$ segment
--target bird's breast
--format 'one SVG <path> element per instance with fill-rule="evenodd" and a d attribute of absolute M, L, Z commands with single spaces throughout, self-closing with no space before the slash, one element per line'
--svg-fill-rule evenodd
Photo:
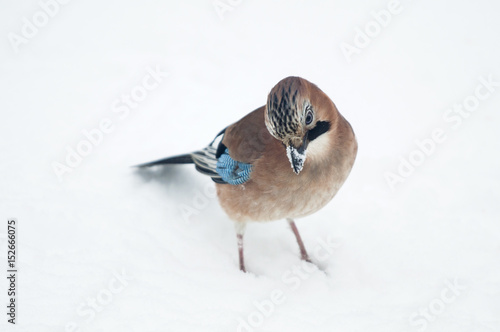
<path fill-rule="evenodd" d="M 297 218 L 309 215 L 317 211 L 327 204 L 335 195 L 345 180 L 350 169 L 346 170 L 342 165 L 336 165 L 326 160 L 312 158 L 306 159 L 303 170 L 298 174 L 294 173 L 284 151 L 281 155 L 279 150 L 272 154 L 266 154 L 254 163 L 252 173 L 249 181 L 237 186 L 225 184 L 217 185 L 217 190 L 220 203 L 230 218 L 236 221 L 269 221 L 287 218 Z"/>

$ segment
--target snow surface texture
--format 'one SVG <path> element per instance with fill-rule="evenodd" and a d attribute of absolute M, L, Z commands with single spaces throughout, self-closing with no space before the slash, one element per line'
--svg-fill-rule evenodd
<path fill-rule="evenodd" d="M 4 270 L 6 218 L 15 217 L 19 223 L 18 325 L 11 327 L 2 308 L 0 331 L 141 331 L 428 331 L 479 332 L 500 331 L 500 207 L 499 202 L 500 86 L 484 81 L 500 82 L 498 1 L 401 1 L 389 19 L 378 12 L 388 9 L 390 1 L 235 1 L 220 18 L 211 1 L 73 1 L 64 5 L 15 52 L 8 37 L 10 32 L 20 34 L 24 24 L 41 10 L 38 0 L 1 2 L 0 25 L 1 140 L 0 265 Z M 128 166 L 203 148 L 223 128 L 266 102 L 267 93 L 279 80 L 291 74 L 305 77 L 326 92 L 355 129 L 360 149 L 352 173 L 334 200 L 318 213 L 296 222 L 311 256 L 322 270 L 301 263 L 295 240 L 285 221 L 248 225 L 245 240 L 247 275 L 239 272 L 235 228 L 218 205 L 212 181 L 185 164 L 139 172 Z M 59 179 L 52 166 L 56 162 L 72 168 Z M 3 276 L 0 280 L 0 302 L 5 309 L 7 285 Z M 341 48 L 344 42 L 354 47 L 360 45 L 348 61 Z M 371 37 L 355 36 L 368 26 Z M 78 157 L 67 151 L 78 150 L 87 155 Z M 375 16 L 386 25 L 377 30 Z"/>

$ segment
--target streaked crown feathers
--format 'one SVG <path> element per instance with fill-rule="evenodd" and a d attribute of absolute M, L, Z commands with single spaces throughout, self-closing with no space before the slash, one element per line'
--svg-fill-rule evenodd
<path fill-rule="evenodd" d="M 279 82 L 271 91 L 268 96 L 266 107 L 265 123 L 267 128 L 272 136 L 281 141 L 285 141 L 293 137 L 303 136 L 303 128 L 302 124 L 305 109 L 310 102 L 305 98 L 307 81 L 298 77 L 287 77 Z"/>

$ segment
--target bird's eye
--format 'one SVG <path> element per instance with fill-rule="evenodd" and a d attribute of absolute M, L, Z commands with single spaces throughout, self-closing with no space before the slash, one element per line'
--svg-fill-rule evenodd
<path fill-rule="evenodd" d="M 311 109 L 309 109 L 306 114 L 305 123 L 306 125 L 310 125 L 313 121 L 314 117 L 313 112 Z"/>

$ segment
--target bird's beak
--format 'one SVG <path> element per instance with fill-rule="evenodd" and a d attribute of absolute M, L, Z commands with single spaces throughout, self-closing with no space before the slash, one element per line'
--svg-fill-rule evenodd
<path fill-rule="evenodd" d="M 289 143 L 286 149 L 288 158 L 290 162 L 292 168 L 294 172 L 298 175 L 302 171 L 306 157 L 306 151 L 308 143 L 307 134 L 303 138 L 302 144 L 298 147 L 296 147 Z"/>

